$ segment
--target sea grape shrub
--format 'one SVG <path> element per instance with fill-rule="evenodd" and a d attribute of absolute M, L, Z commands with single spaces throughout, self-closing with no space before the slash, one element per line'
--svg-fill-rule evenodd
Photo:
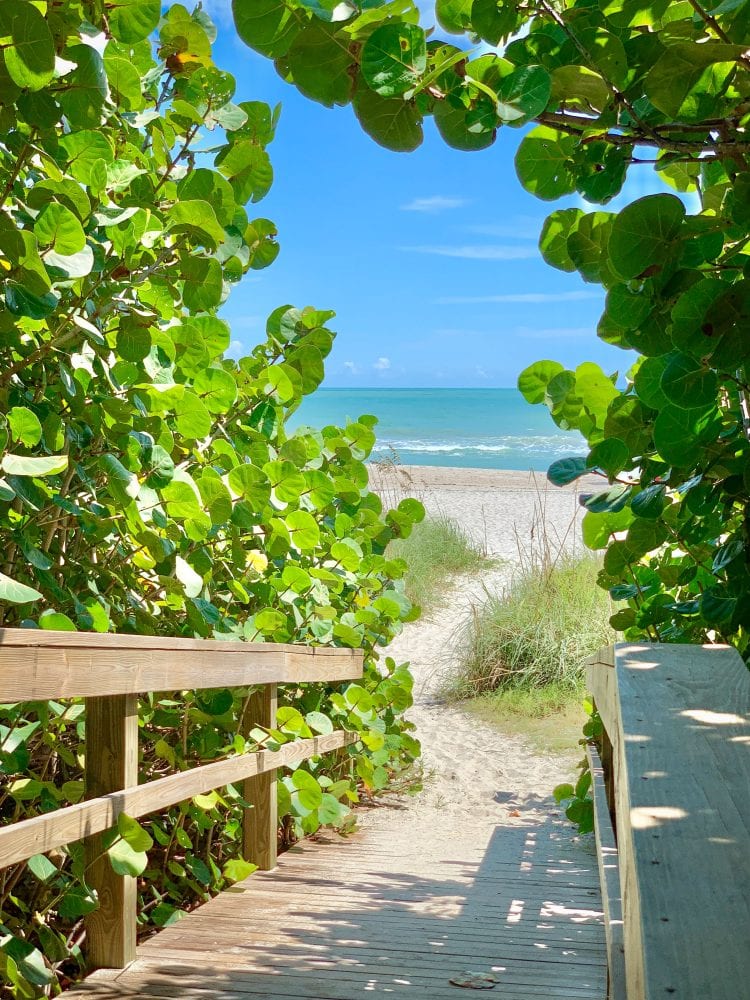
<path fill-rule="evenodd" d="M 374 442 L 373 416 L 338 427 L 287 429 L 287 418 L 320 383 L 333 339 L 329 312 L 283 306 L 270 315 L 262 341 L 243 359 L 226 358 L 232 332 L 217 313 L 242 275 L 272 263 L 278 251 L 274 224 L 249 209 L 269 191 L 273 176 L 268 150 L 278 113 L 259 101 L 234 101 L 235 81 L 211 61 L 214 27 L 203 12 L 146 0 L 98 4 L 68 0 L 52 4 L 5 0 L 0 5 L 0 448 L 0 625 L 354 646 L 365 650 L 364 679 L 344 687 L 283 687 L 276 729 L 243 734 L 242 717 L 250 689 L 150 694 L 141 701 L 141 773 L 144 780 L 231 754 L 341 727 L 357 731 L 361 741 L 335 758 L 311 761 L 280 781 L 286 837 L 351 823 L 349 806 L 361 793 L 381 790 L 420 750 L 402 713 L 412 701 L 409 670 L 377 654 L 416 612 L 403 594 L 404 563 L 385 555 L 390 539 L 407 535 L 424 513 L 417 501 L 405 500 L 388 512 L 369 488 L 365 463 Z M 142 875 L 140 924 L 164 926 L 185 907 L 250 872 L 238 850 L 242 800 L 232 787 L 204 795 L 138 823 L 123 818 L 108 850 L 115 870 Z M 87 882 L 80 844 L 0 872 L 0 975 L 6 991 L 19 998 L 51 993 L 81 970 L 82 918 L 98 904 Z M 0 822 L 13 822 L 81 799 L 85 720 L 82 703 L 70 701 L 0 706 Z"/>
<path fill-rule="evenodd" d="M 519 387 L 529 402 L 546 404 L 559 427 L 581 430 L 591 448 L 586 457 L 559 460 L 548 471 L 551 480 L 562 485 L 592 470 L 607 480 L 602 489 L 584 498 L 583 538 L 592 549 L 606 549 L 600 582 L 616 600 L 628 602 L 610 620 L 629 639 L 686 642 L 729 641 L 748 656 L 747 628 L 750 621 L 750 576 L 748 572 L 746 515 L 750 486 L 748 474 L 748 349 L 745 335 L 748 316 L 746 234 L 732 219 L 733 210 L 712 184 L 697 182 L 703 205 L 717 206 L 689 216 L 679 198 L 669 194 L 651 195 L 634 202 L 618 214 L 562 210 L 549 217 L 541 240 L 542 252 L 558 267 L 571 270 L 581 228 L 597 237 L 589 245 L 581 274 L 595 275 L 608 291 L 598 333 L 611 343 L 640 352 L 622 390 L 599 367 L 587 363 L 570 372 L 551 360 L 532 365 L 520 376 Z M 723 170 L 719 182 L 731 194 L 731 185 Z"/>
<path fill-rule="evenodd" d="M 603 207 L 620 192 L 632 164 L 645 164 L 678 193 L 645 196 L 617 213 L 569 206 L 552 213 L 541 234 L 541 252 L 551 265 L 607 289 L 606 308 L 596 331 L 600 339 L 638 354 L 624 389 L 592 363 L 573 371 L 546 360 L 521 375 L 520 388 L 532 403 L 546 403 L 559 427 L 580 429 L 591 447 L 587 457 L 556 464 L 550 472 L 554 482 L 570 482 L 585 470 L 598 471 L 608 484 L 587 501 L 584 531 L 587 544 L 606 551 L 601 581 L 624 606 L 612 622 L 627 637 L 672 641 L 730 641 L 749 658 L 750 584 L 746 514 L 750 492 L 747 464 L 750 423 L 747 325 L 750 314 L 750 145 L 747 134 L 750 87 L 750 4 L 736 0 L 704 4 L 691 0 L 568 0 L 527 4 L 499 0 L 436 0 L 437 33 L 424 29 L 413 1 L 374 4 L 286 0 L 282 10 L 273 0 L 250 4 L 233 0 L 237 32 L 250 45 L 274 60 L 280 74 L 306 95 L 327 105 L 352 103 L 362 128 L 385 147 L 403 152 L 418 147 L 430 116 L 445 142 L 458 149 L 481 150 L 493 144 L 499 128 L 525 127 L 515 160 L 521 185 L 546 202 L 573 195 Z"/>

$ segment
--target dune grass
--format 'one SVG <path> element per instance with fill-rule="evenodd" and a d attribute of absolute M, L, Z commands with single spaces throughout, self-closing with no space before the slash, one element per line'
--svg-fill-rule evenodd
<path fill-rule="evenodd" d="M 460 639 L 461 663 L 452 693 L 455 697 L 466 698 L 500 690 L 539 693 L 526 696 L 541 708 L 547 701 L 550 707 L 565 692 L 576 699 L 581 689 L 584 657 L 613 640 L 614 634 L 607 622 L 612 612 L 608 594 L 595 584 L 600 562 L 592 556 L 561 556 L 555 561 L 531 561 L 518 574 L 504 594 L 489 597 L 484 606 L 476 610 L 464 629 Z M 523 704 L 523 696 L 517 694 L 517 709 Z"/>
<path fill-rule="evenodd" d="M 579 745 L 582 727 L 588 717 L 583 707 L 584 689 L 582 684 L 574 689 L 569 686 L 553 683 L 535 688 L 514 687 L 497 689 L 464 702 L 464 707 L 473 715 L 504 733 L 522 737 L 540 753 L 555 754 L 580 755 Z"/>
<path fill-rule="evenodd" d="M 403 558 L 408 565 L 405 581 L 405 590 L 409 599 L 427 613 L 440 605 L 452 578 L 457 574 L 476 571 L 491 564 L 483 548 L 451 518 L 443 516 L 426 519 L 416 525 L 408 538 L 395 540 L 389 547 L 388 553 L 391 558 Z"/>

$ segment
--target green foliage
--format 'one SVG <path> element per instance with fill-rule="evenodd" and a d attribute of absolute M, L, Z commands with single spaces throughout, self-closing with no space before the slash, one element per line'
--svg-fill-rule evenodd
<path fill-rule="evenodd" d="M 437 3 L 438 33 L 424 42 L 414 2 L 339 6 L 330 30 L 347 57 L 346 73 L 353 82 L 352 100 L 364 128 L 379 142 L 395 150 L 413 149 L 422 139 L 423 121 L 431 116 L 446 143 L 470 151 L 491 146 L 499 128 L 535 122 L 520 142 L 515 163 L 523 187 L 546 201 L 575 193 L 603 207 L 619 193 L 632 164 L 652 163 L 666 184 L 700 202 L 692 215 L 675 194 L 650 194 L 616 213 L 568 208 L 551 214 L 539 243 L 548 263 L 607 289 L 607 303 L 597 331 L 602 340 L 640 354 L 622 391 L 614 377 L 587 363 L 573 373 L 548 360 L 523 372 L 518 385 L 531 403 L 545 402 L 559 427 L 580 430 L 590 445 L 585 467 L 598 472 L 609 484 L 587 502 L 585 537 L 593 547 L 607 549 L 600 583 L 630 604 L 615 619 L 627 638 L 699 642 L 730 641 L 749 657 L 750 579 L 746 512 L 750 495 L 747 467 L 750 444 L 750 350 L 746 333 L 750 309 L 748 98 L 750 94 L 750 7 L 744 3 L 591 2 L 584 0 L 532 4 L 453 0 Z M 315 5 L 288 0 L 285 46 L 317 30 L 321 14 Z M 270 5 L 265 13 L 239 27 L 242 38 L 262 52 L 276 12 Z M 496 44 L 513 36 L 501 54 L 473 52 L 439 38 L 440 30 Z M 585 469 L 578 461 L 553 468 L 552 482 L 570 482 Z M 281 48 L 273 53 L 285 78 L 295 84 Z"/>
<path fill-rule="evenodd" d="M 467 697 L 504 688 L 541 689 L 552 685 L 577 693 L 582 681 L 584 658 L 615 638 L 608 624 L 611 610 L 609 597 L 595 586 L 600 562 L 590 555 L 580 559 L 563 555 L 554 560 L 533 558 L 525 560 L 522 570 L 511 582 L 503 594 L 489 597 L 474 613 L 464 629 L 460 642 L 461 662 L 452 693 L 459 697 Z"/>
<path fill-rule="evenodd" d="M 552 482 L 570 482 L 589 467 L 608 481 L 589 501 L 584 529 L 589 545 L 607 549 L 600 583 L 630 605 L 615 620 L 628 638 L 699 642 L 730 641 L 749 657 L 750 579 L 746 512 L 750 498 L 750 346 L 746 334 L 750 310 L 750 258 L 748 251 L 750 176 L 747 105 L 750 89 L 750 8 L 746 3 L 685 4 L 542 0 L 534 5 L 454 0 L 437 3 L 437 20 L 442 30 L 495 44 L 514 35 L 502 54 L 474 54 L 431 35 L 425 49 L 414 3 L 340 5 L 331 32 L 347 55 L 355 109 L 364 128 L 379 142 L 396 150 L 412 149 L 421 141 L 423 121 L 431 115 L 446 142 L 463 150 L 486 148 L 501 127 L 537 122 L 520 143 L 515 163 L 522 185 L 544 200 L 574 193 L 603 206 L 619 193 L 632 163 L 651 162 L 667 184 L 700 200 L 700 211 L 690 215 L 676 194 L 650 194 L 617 213 L 570 208 L 552 213 L 542 232 L 541 251 L 551 265 L 605 287 L 608 301 L 597 332 L 604 341 L 639 353 L 624 389 L 593 364 L 569 372 L 551 360 L 538 363 L 522 374 L 518 385 L 530 403 L 545 402 L 559 427 L 579 429 L 590 444 L 587 460 L 555 464 Z M 284 6 L 287 37 L 275 54 L 287 80 L 297 82 L 283 59 L 285 47 L 315 31 L 321 15 L 316 6 L 292 0 Z M 244 39 L 262 52 L 276 16 L 275 4 L 239 28 Z"/>
<path fill-rule="evenodd" d="M 594 807 L 592 793 L 592 777 L 588 764 L 588 758 L 584 757 L 579 764 L 579 775 L 575 783 L 564 783 L 556 787 L 553 793 L 556 801 L 565 807 L 565 814 L 570 821 L 577 826 L 579 833 L 584 834 L 594 831 Z M 582 703 L 588 717 L 583 729 L 583 738 L 578 742 L 583 749 L 589 743 L 600 743 L 603 731 L 602 721 L 591 700 L 587 699 Z"/>
<path fill-rule="evenodd" d="M 569 483 L 589 469 L 603 477 L 602 490 L 587 498 L 584 535 L 590 547 L 606 550 L 599 582 L 616 600 L 628 603 L 611 621 L 627 638 L 682 642 L 730 641 L 750 661 L 750 540 L 748 536 L 750 421 L 750 149 L 747 134 L 750 87 L 750 5 L 743 0 L 711 4 L 657 0 L 539 0 L 531 5 L 499 0 L 438 0 L 436 18 L 444 31 L 504 46 L 503 54 L 475 54 L 430 35 L 423 69 L 420 48 L 407 41 L 401 55 L 410 73 L 388 97 L 363 70 L 361 41 L 387 23 L 393 35 L 419 22 L 414 1 L 341 5 L 335 36 L 348 54 L 354 106 L 368 109 L 359 122 L 379 143 L 395 150 L 413 150 L 422 140 L 423 121 L 431 115 L 444 141 L 458 149 L 477 150 L 491 146 L 500 127 L 536 121 L 519 145 L 515 164 L 522 186 L 545 201 L 576 193 L 592 203 L 606 206 L 621 190 L 631 164 L 652 164 L 666 184 L 700 204 L 692 215 L 676 195 L 658 194 L 639 199 L 618 213 L 570 208 L 552 213 L 543 230 L 539 248 L 549 264 L 607 289 L 606 307 L 596 333 L 606 342 L 639 354 L 621 391 L 616 378 L 588 363 L 571 372 L 551 360 L 537 363 L 520 375 L 519 387 L 530 403 L 546 403 L 558 427 L 579 430 L 589 442 L 587 458 L 555 463 L 549 477 L 557 484 Z M 317 11 L 303 0 L 286 0 L 284 8 L 297 38 L 311 31 Z M 571 818 L 590 829 L 591 811 L 584 786 L 565 792 Z M 260 51 L 272 17 L 268 12 L 241 35 Z"/>
<path fill-rule="evenodd" d="M 377 653 L 415 613 L 403 589 L 404 564 L 386 556 L 386 548 L 424 515 L 415 500 L 389 512 L 368 488 L 366 461 L 374 440 L 375 417 L 364 416 L 346 426 L 286 432 L 286 419 L 320 383 L 334 336 L 327 325 L 333 313 L 284 305 L 270 315 L 263 341 L 238 362 L 225 357 L 231 330 L 216 314 L 244 273 L 270 265 L 278 251 L 274 224 L 247 210 L 268 192 L 273 176 L 268 152 L 278 113 L 260 102 L 234 102 L 235 81 L 210 58 L 215 29 L 203 12 L 173 5 L 163 18 L 158 0 L 113 0 L 104 7 L 82 0 L 38 4 L 9 0 L 0 4 L 0 353 L 0 624 L 9 626 L 354 646 L 365 650 L 365 675 L 359 684 L 282 688 L 276 729 L 242 734 L 249 689 L 151 694 L 141 700 L 141 780 L 335 728 L 357 731 L 361 741 L 333 759 L 314 759 L 281 780 L 280 807 L 286 841 L 328 824 L 347 829 L 360 790 L 380 791 L 420 750 L 402 716 L 412 701 L 409 671 Z M 141 877 L 141 925 L 174 923 L 183 909 L 253 870 L 238 855 L 243 801 L 229 786 L 138 822 L 123 816 L 105 845 L 114 870 Z M 82 968 L 80 919 L 98 905 L 86 880 L 81 844 L 0 873 L 0 978 L 10 995 L 26 998 L 53 992 Z M 12 822 L 75 802 L 82 797 L 84 705 L 71 701 L 0 706 L 0 822 Z"/>
<path fill-rule="evenodd" d="M 406 597 L 425 614 L 442 603 L 453 576 L 458 573 L 477 571 L 489 561 L 475 541 L 451 518 L 442 517 L 428 518 L 417 525 L 408 538 L 395 540 L 389 546 L 388 555 L 403 561 L 406 566 L 404 580 Z"/>

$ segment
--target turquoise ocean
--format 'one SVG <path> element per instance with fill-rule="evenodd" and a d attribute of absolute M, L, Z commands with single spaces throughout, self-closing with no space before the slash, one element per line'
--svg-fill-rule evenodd
<path fill-rule="evenodd" d="M 517 470 L 545 470 L 553 461 L 564 456 L 587 453 L 584 440 L 577 432 L 563 432 L 555 426 L 545 406 L 528 404 L 516 389 L 319 389 L 305 400 L 290 422 L 292 427 L 306 424 L 317 427 L 354 420 L 365 413 L 378 416 L 377 441 L 370 460 L 386 458 L 394 453 L 402 464 Z"/>

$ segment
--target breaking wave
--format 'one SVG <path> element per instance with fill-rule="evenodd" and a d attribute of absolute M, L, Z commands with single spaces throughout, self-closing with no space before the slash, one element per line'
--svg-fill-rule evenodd
<path fill-rule="evenodd" d="M 386 440 L 378 440 L 373 450 L 373 455 L 384 454 L 394 451 L 401 456 L 411 453 L 426 455 L 430 454 L 459 457 L 463 455 L 502 454 L 521 454 L 558 457 L 577 453 L 584 453 L 588 450 L 582 437 L 567 435 L 551 435 L 549 436 L 506 436 L 484 439 L 480 441 L 466 438 L 449 440 L 402 439 Z"/>

